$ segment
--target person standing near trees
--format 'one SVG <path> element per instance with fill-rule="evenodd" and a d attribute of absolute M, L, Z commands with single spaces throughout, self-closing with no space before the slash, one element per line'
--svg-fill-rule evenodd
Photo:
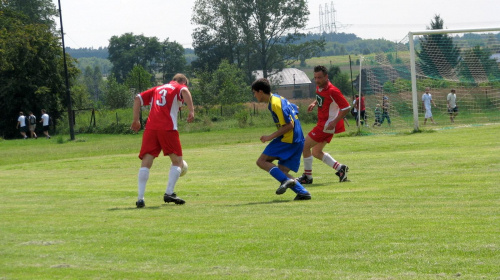
<path fill-rule="evenodd" d="M 389 113 L 389 109 L 390 105 L 389 102 L 389 98 L 385 95 L 383 96 L 382 107 L 382 116 L 380 121 L 379 126 L 383 123 L 386 118 L 388 123 L 389 127 L 391 125 L 391 121 Z"/>
<path fill-rule="evenodd" d="M 141 128 L 141 124 L 139 118 L 141 106 L 151 105 L 151 107 L 143 137 L 139 157 L 142 161 L 138 176 L 138 199 L 136 203 L 136 208 L 141 208 L 145 207 L 144 196 L 147 182 L 149 178 L 149 172 L 155 158 L 159 156 L 160 153 L 163 149 L 163 154 L 170 157 L 172 164 L 170 168 L 166 190 L 164 197 L 164 202 L 168 203 L 173 202 L 176 204 L 183 204 L 186 202 L 175 194 L 174 190 L 175 185 L 180 176 L 183 165 L 182 153 L 182 149 L 177 128 L 177 118 L 180 107 L 183 101 L 187 104 L 189 112 L 187 121 L 191 123 L 194 119 L 194 108 L 191 94 L 187 86 L 188 80 L 184 74 L 176 74 L 169 83 L 149 89 L 137 95 L 134 100 L 133 111 L 133 122 L 130 128 L 137 133 Z"/>
<path fill-rule="evenodd" d="M 316 100 L 308 106 L 308 112 L 312 111 L 318 105 L 318 120 L 316 126 L 310 131 L 306 137 L 303 151 L 304 171 L 303 175 L 296 180 L 303 184 L 310 184 L 313 182 L 312 169 L 313 158 L 317 158 L 327 165 L 335 170 L 340 182 L 347 182 L 347 178 L 348 166 L 340 163 L 333 158 L 330 154 L 323 152 L 323 148 L 332 140 L 334 135 L 345 131 L 343 118 L 348 114 L 351 107 L 339 89 L 329 81 L 327 68 L 323 66 L 316 66 L 314 69 L 314 78 L 317 86 L 316 91 Z"/>
<path fill-rule="evenodd" d="M 29 129 L 31 136 L 31 138 L 35 138 L 36 139 L 38 138 L 35 131 L 36 127 L 36 116 L 30 110 L 28 118 L 29 125 Z"/>
<path fill-rule="evenodd" d="M 423 106 L 425 110 L 424 125 L 426 124 L 428 118 L 429 119 L 430 119 L 433 124 L 437 124 L 434 121 L 432 114 L 431 106 L 431 102 L 436 108 L 436 105 L 432 99 L 432 96 L 430 92 L 429 93 L 430 89 L 428 86 L 425 90 L 425 92 L 422 96 L 422 100 Z"/>
<path fill-rule="evenodd" d="M 451 123 L 454 123 L 454 119 L 458 114 L 458 108 L 456 104 L 456 93 L 455 89 L 452 89 L 450 93 L 447 95 L 448 111 L 450 118 Z"/>
<path fill-rule="evenodd" d="M 16 127 L 16 129 L 20 129 L 20 133 L 23 137 L 23 139 L 27 139 L 27 135 L 26 134 L 27 130 L 26 123 L 26 117 L 25 117 L 23 112 L 21 110 L 19 113 L 18 121 Z"/>
<path fill-rule="evenodd" d="M 45 109 L 42 109 L 41 112 L 42 114 L 40 122 L 42 123 L 43 128 L 43 132 L 47 139 L 49 139 L 51 138 L 49 134 L 49 115 L 47 114 Z"/>

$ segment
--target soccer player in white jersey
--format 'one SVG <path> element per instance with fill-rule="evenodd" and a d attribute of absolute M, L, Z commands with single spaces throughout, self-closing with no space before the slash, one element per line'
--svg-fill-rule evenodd
<path fill-rule="evenodd" d="M 455 89 L 452 89 L 450 93 L 447 96 L 448 108 L 448 112 L 450 116 L 450 119 L 451 123 L 455 123 L 454 122 L 455 117 L 458 115 L 458 107 L 456 104 L 456 93 Z"/>
<path fill-rule="evenodd" d="M 425 125 L 427 121 L 427 119 L 430 119 L 433 124 L 436 124 L 433 118 L 431 107 L 431 102 L 436 108 L 436 104 L 434 102 L 432 98 L 432 94 L 429 92 L 431 88 L 427 87 L 424 94 L 422 96 L 422 101 L 424 109 L 425 109 L 424 124 Z"/>
<path fill-rule="evenodd" d="M 134 117 L 131 129 L 136 132 L 140 130 L 141 124 L 139 120 L 140 106 L 151 105 L 151 107 L 143 137 L 142 145 L 140 150 L 139 157 L 142 161 L 138 176 L 138 199 L 136 203 L 137 208 L 145 207 L 144 195 L 151 167 L 155 158 L 159 156 L 161 150 L 163 150 L 163 154 L 170 157 L 172 164 L 170 168 L 167 186 L 164 196 L 164 202 L 168 203 L 173 202 L 176 204 L 185 204 L 184 200 L 178 197 L 174 191 L 175 185 L 180 176 L 183 164 L 182 153 L 182 149 L 177 128 L 177 115 L 183 101 L 187 104 L 189 112 L 187 121 L 191 123 L 194 119 L 194 108 L 191 94 L 187 86 L 188 80 L 184 74 L 176 74 L 169 83 L 149 89 L 135 96 L 133 109 Z"/>
<path fill-rule="evenodd" d="M 42 114 L 40 122 L 42 123 L 43 128 L 43 132 L 45 135 L 47 139 L 49 139 L 51 138 L 49 134 L 49 115 L 47 114 L 45 109 L 42 109 L 41 112 Z"/>

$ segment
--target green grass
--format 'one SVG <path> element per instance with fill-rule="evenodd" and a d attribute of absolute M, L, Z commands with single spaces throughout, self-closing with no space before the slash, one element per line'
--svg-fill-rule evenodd
<path fill-rule="evenodd" d="M 439 130 L 426 130 L 421 133 L 336 138 L 325 148 L 336 159 L 350 166 L 349 183 L 338 183 L 332 171 L 318 160 L 314 160 L 314 184 L 307 187 L 314 197 L 311 201 L 294 201 L 291 190 L 280 196 L 273 194 L 278 184 L 254 163 L 266 145 L 259 142 L 259 136 L 273 131 L 273 127 L 240 129 L 234 128 L 223 131 L 182 134 L 184 157 L 190 168 L 187 175 L 179 180 L 175 191 L 188 202 L 182 206 L 162 203 L 169 163 L 168 158 L 160 157 L 154 162 L 146 192 L 146 209 L 135 209 L 137 175 L 140 163 L 137 157 L 141 135 L 77 135 L 77 141 L 58 143 L 56 139 L 0 141 L 0 236 L 0 279 L 468 279 L 498 279 L 500 275 L 500 223 L 499 146 L 500 124 Z"/>

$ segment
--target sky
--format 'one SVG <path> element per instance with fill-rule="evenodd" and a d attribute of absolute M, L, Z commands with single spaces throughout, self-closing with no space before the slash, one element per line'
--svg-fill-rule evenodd
<path fill-rule="evenodd" d="M 426 29 L 436 14 L 440 15 L 443 20 L 446 29 L 459 29 L 500 27 L 500 7 L 497 0 L 349 0 L 328 1 L 324 0 L 306 0 L 310 13 L 308 23 L 304 32 L 318 33 L 320 24 L 320 9 L 326 17 L 326 10 L 330 11 L 329 18 L 333 18 L 331 11 L 335 10 L 335 20 L 338 32 L 353 33 L 364 39 L 378 39 L 382 38 L 393 41 L 400 41 L 411 31 L 420 31 Z M 187 49 L 192 47 L 192 33 L 195 27 L 191 23 L 192 10 L 196 0 L 60 0 L 65 38 L 65 46 L 73 48 L 92 48 L 107 47 L 112 36 L 119 36 L 126 33 L 151 37 L 157 37 L 162 41 L 168 38 L 171 42 L 175 41 Z M 58 0 L 52 0 L 54 4 L 58 7 Z M 59 27 L 59 17 L 57 23 Z"/>

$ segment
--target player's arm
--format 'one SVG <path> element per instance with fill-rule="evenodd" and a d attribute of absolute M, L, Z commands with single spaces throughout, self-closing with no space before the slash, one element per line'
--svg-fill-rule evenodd
<path fill-rule="evenodd" d="M 336 126 L 336 124 L 340 121 L 344 119 L 349 112 L 350 106 L 340 110 L 339 114 L 329 123 L 326 129 L 327 130 L 333 130 Z"/>
<path fill-rule="evenodd" d="M 317 100 L 313 101 L 308 107 L 308 112 L 311 112 L 317 104 Z"/>
<path fill-rule="evenodd" d="M 131 126 L 131 130 L 137 132 L 140 130 L 141 126 L 140 119 L 139 121 L 140 112 L 140 108 L 142 104 L 142 100 L 140 96 L 141 95 L 136 95 L 134 99 L 133 110 L 133 121 Z"/>
<path fill-rule="evenodd" d="M 264 143 L 280 136 L 283 135 L 294 128 L 294 123 L 292 122 L 288 123 L 285 123 L 287 124 L 281 126 L 278 130 L 273 133 L 269 135 L 265 135 L 260 137 L 261 142 Z"/>
<path fill-rule="evenodd" d="M 188 106 L 189 114 L 187 120 L 187 122 L 192 122 L 194 119 L 194 107 L 193 103 L 192 96 L 188 88 L 183 88 L 181 91 L 182 97 L 187 105 Z"/>

